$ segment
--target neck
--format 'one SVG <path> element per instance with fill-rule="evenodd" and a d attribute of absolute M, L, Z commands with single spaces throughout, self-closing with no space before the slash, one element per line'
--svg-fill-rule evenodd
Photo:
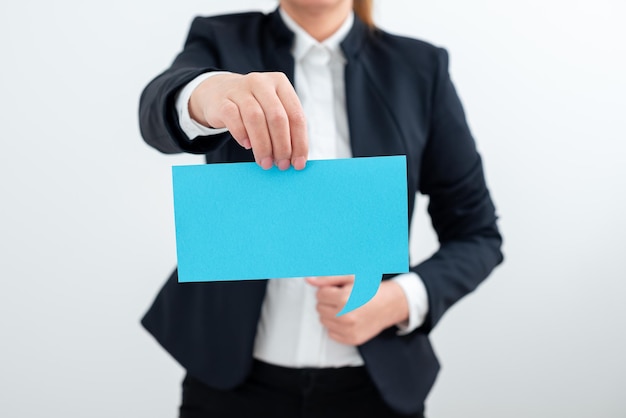
<path fill-rule="evenodd" d="M 300 26 L 317 41 L 322 42 L 338 30 L 352 10 L 352 1 L 350 0 L 336 2 L 331 5 L 305 5 L 295 4 L 291 1 L 281 0 L 280 7 Z"/>

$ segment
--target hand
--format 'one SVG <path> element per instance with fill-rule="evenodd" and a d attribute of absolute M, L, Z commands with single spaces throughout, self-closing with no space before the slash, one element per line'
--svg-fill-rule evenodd
<path fill-rule="evenodd" d="M 308 140 L 303 109 L 292 85 L 283 73 L 274 73 L 222 74 L 211 77 L 200 84 L 192 93 L 189 104 L 190 116 L 201 124 L 215 128 L 227 128 L 233 137 L 242 147 L 253 150 L 256 162 L 266 170 L 275 165 L 284 171 L 292 165 L 299 171 L 305 167 L 308 154 Z"/>
<path fill-rule="evenodd" d="M 369 302 L 355 310 L 341 316 L 336 316 L 348 300 L 354 281 L 354 275 L 343 276 L 310 277 L 306 279 L 308 283 L 318 288 L 316 295 L 317 299 L 316 307 L 322 324 L 328 329 L 329 337 L 341 343 L 356 346 L 364 343 L 377 335 L 385 329 L 408 319 L 409 313 L 408 303 L 401 286 L 392 281 L 388 280 L 382 282 L 377 293 Z"/>

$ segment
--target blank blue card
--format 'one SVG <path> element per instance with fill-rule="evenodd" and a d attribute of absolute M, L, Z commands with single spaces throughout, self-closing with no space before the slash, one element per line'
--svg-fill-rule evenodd
<path fill-rule="evenodd" d="M 306 169 L 281 171 L 275 167 L 266 171 L 254 163 L 215 164 L 172 167 L 179 282 L 192 282 L 242 280 L 355 274 L 355 283 L 348 302 L 340 314 L 346 313 L 364 304 L 376 294 L 383 273 L 402 273 L 408 271 L 408 221 L 406 160 L 403 156 L 308 161 Z"/>

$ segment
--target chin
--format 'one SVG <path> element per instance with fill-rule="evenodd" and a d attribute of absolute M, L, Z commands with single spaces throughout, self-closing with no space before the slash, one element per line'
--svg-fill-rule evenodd
<path fill-rule="evenodd" d="M 281 0 L 280 3 L 282 5 L 295 7 L 302 8 L 314 8 L 337 7 L 343 5 L 352 5 L 352 0 Z"/>

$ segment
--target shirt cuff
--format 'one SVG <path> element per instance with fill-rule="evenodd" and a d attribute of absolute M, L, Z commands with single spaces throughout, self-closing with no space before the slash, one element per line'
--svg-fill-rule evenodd
<path fill-rule="evenodd" d="M 413 271 L 408 273 L 399 275 L 391 279 L 400 285 L 406 296 L 409 308 L 409 320 L 395 325 L 398 328 L 397 335 L 407 335 L 422 325 L 425 319 L 429 309 L 429 304 L 427 292 L 424 284 L 420 277 Z"/>
<path fill-rule="evenodd" d="M 216 135 L 228 131 L 228 129 L 224 128 L 217 129 L 207 127 L 192 119 L 189 113 L 189 100 L 194 90 L 205 80 L 213 76 L 221 74 L 228 74 L 228 72 L 216 71 L 199 75 L 181 89 L 176 98 L 175 105 L 179 120 L 179 124 L 182 130 L 187 136 L 191 140 L 199 136 Z"/>

